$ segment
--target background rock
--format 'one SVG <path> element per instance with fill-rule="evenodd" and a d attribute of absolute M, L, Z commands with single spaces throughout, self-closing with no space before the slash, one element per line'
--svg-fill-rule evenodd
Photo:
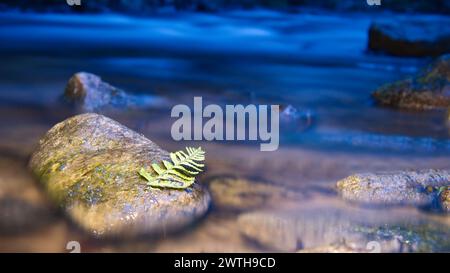
<path fill-rule="evenodd" d="M 402 56 L 413 56 L 417 57 L 430 56 L 438 56 L 450 52 L 450 30 L 447 28 L 442 28 L 442 26 L 450 24 L 449 18 L 419 19 L 401 18 L 403 19 L 377 21 L 373 22 L 369 29 L 369 34 L 368 49 L 375 51 L 380 51 L 391 55 Z"/>
<path fill-rule="evenodd" d="M 128 94 L 124 91 L 113 86 L 105 82 L 98 76 L 94 74 L 83 72 L 78 72 L 70 78 L 66 86 L 64 94 L 65 99 L 79 107 L 83 112 L 89 112 L 103 110 L 110 108 L 119 109 L 140 108 L 157 105 L 163 102 L 162 99 L 148 95 L 142 95 L 140 96 Z"/>
<path fill-rule="evenodd" d="M 381 173 L 377 174 L 369 173 L 353 175 L 337 182 L 337 187 L 342 197 L 346 200 L 359 203 L 371 205 L 411 205 L 423 207 L 432 207 L 435 202 L 437 195 L 437 190 L 439 187 L 446 186 L 450 183 L 450 171 L 424 170 L 422 171 L 399 172 Z"/>
<path fill-rule="evenodd" d="M 428 109 L 442 108 L 444 109 L 450 107 L 450 55 L 447 54 L 442 56 L 423 70 L 421 73 L 414 77 L 398 81 L 381 87 L 373 93 L 373 97 L 379 104 L 398 108 L 419 110 Z"/>
<path fill-rule="evenodd" d="M 207 212 L 210 200 L 209 194 L 197 183 L 192 187 L 184 190 L 161 189 L 148 187 L 145 180 L 137 174 L 140 168 L 169 159 L 169 154 L 143 136 L 104 116 L 96 114 L 82 114 L 68 119 L 54 126 L 41 140 L 37 149 L 33 154 L 29 165 L 34 174 L 41 180 L 47 192 L 56 203 L 64 209 L 74 222 L 89 232 L 97 236 L 108 235 L 133 236 L 138 234 L 157 233 L 180 229 L 193 222 Z"/>

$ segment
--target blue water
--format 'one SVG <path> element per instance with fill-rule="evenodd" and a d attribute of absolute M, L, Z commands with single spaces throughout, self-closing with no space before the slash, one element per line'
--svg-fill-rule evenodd
<path fill-rule="evenodd" d="M 201 94 L 210 102 L 221 104 L 230 103 L 273 103 L 292 106 L 301 111 L 312 113 L 313 119 L 311 126 L 299 125 L 300 131 L 291 125 L 282 132 L 282 144 L 328 149 L 368 150 L 388 152 L 416 152 L 430 154 L 447 153 L 450 149 L 449 128 L 443 111 L 422 113 L 402 112 L 375 106 L 370 97 L 371 92 L 381 85 L 415 73 L 429 59 L 397 58 L 373 54 L 367 51 L 367 30 L 371 21 L 375 18 L 401 16 L 393 14 L 347 14 L 313 13 L 288 14 L 259 10 L 250 12 L 226 12 L 219 15 L 191 13 L 171 13 L 138 18 L 112 14 L 94 15 L 77 15 L 0 13 L 0 53 L 2 60 L 0 67 L 0 100 L 3 105 L 28 104 L 46 107 L 56 103 L 68 78 L 75 72 L 86 71 L 98 74 L 105 80 L 130 92 L 164 97 L 174 104 Z"/>

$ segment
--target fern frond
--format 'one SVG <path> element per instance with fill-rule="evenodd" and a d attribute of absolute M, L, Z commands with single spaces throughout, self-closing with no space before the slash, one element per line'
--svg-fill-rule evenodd
<path fill-rule="evenodd" d="M 155 175 L 150 174 L 146 169 L 142 168 L 139 173 L 142 177 L 146 179 L 149 186 L 156 187 L 180 189 L 184 189 L 192 185 L 195 181 L 195 175 L 196 175 L 203 171 L 204 164 L 198 162 L 205 161 L 205 152 L 200 148 L 202 147 L 196 148 L 187 147 L 186 152 L 182 151 L 178 151 L 174 153 L 170 153 L 171 162 L 164 160 L 162 161 L 162 165 L 153 163 L 151 167 Z"/>

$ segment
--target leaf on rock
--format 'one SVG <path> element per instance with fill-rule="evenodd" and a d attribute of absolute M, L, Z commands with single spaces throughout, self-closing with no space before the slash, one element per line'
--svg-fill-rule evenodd
<path fill-rule="evenodd" d="M 151 168 L 155 174 L 154 176 L 144 168 L 140 168 L 139 175 L 140 175 L 147 180 L 147 184 L 152 187 L 156 187 L 178 189 L 185 189 L 192 185 L 195 181 L 195 175 L 196 175 L 203 171 L 204 164 L 198 162 L 205 161 L 205 152 L 200 148 L 202 147 L 196 148 L 187 147 L 186 152 L 182 151 L 178 151 L 174 153 L 170 153 L 171 162 L 164 160 L 163 159 L 162 164 L 152 164 Z"/>

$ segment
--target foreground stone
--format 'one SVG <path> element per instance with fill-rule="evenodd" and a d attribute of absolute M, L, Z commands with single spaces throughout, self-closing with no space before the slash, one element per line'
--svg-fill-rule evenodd
<path fill-rule="evenodd" d="M 438 193 L 439 188 L 450 184 L 450 171 L 426 170 L 421 171 L 398 172 L 374 174 L 370 173 L 352 175 L 342 180 L 337 182 L 337 187 L 342 197 L 346 200 L 358 203 L 373 205 L 410 205 L 430 208 L 434 206 Z"/>
<path fill-rule="evenodd" d="M 246 238 L 264 247 L 269 251 L 294 252 L 302 251 L 307 252 L 445 252 L 450 251 L 450 231 L 446 225 L 398 215 L 390 215 L 374 210 L 348 211 L 328 208 L 326 209 L 291 210 L 279 210 L 244 213 L 238 217 L 238 224 L 241 234 Z"/>
<path fill-rule="evenodd" d="M 133 236 L 139 234 L 156 233 L 169 231 L 182 228 L 199 218 L 208 210 L 210 195 L 197 183 L 192 187 L 184 190 L 161 189 L 148 187 L 145 180 L 138 175 L 138 171 L 141 167 L 169 159 L 169 154 L 145 137 L 104 116 L 96 114 L 81 114 L 68 119 L 54 126 L 40 141 L 38 147 L 32 156 L 29 165 L 34 174 L 40 179 L 47 192 L 56 203 L 64 209 L 74 222 L 89 232 L 97 236 L 108 235 Z"/>
<path fill-rule="evenodd" d="M 79 108 L 83 112 L 88 112 L 111 109 L 119 109 L 140 108 L 148 106 L 153 106 L 162 102 L 159 98 L 144 95 L 140 96 L 128 94 L 124 91 L 113 86 L 105 82 L 98 76 L 94 74 L 84 72 L 80 72 L 73 75 L 69 80 L 66 86 L 64 94 L 65 99 Z"/>
<path fill-rule="evenodd" d="M 382 86 L 372 94 L 374 99 L 381 105 L 405 109 L 421 110 L 446 108 L 450 107 L 450 54 L 441 57 L 431 64 L 420 73 L 414 77 L 402 80 Z"/>
<path fill-rule="evenodd" d="M 450 52 L 450 29 L 441 26 L 450 25 L 448 18 L 437 18 L 425 18 L 421 19 L 415 18 L 406 18 L 398 20 L 391 19 L 373 22 L 369 29 L 369 37 L 368 48 L 374 51 L 381 51 L 391 55 L 402 56 L 414 56 L 418 57 L 427 56 L 438 56 Z"/>

